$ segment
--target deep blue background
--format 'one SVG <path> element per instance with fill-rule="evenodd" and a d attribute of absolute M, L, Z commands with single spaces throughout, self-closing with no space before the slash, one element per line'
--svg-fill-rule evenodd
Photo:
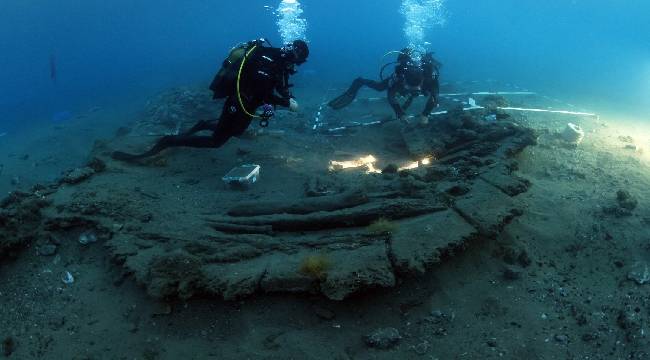
<path fill-rule="evenodd" d="M 15 123 L 26 124 L 49 118 L 56 112 L 103 104 L 114 104 L 173 85 L 194 84 L 209 81 L 229 48 L 240 41 L 266 35 L 279 44 L 274 16 L 263 5 L 276 7 L 279 1 L 153 0 L 56 0 L 0 1 L 0 131 Z M 429 41 L 444 64 L 443 77 L 447 80 L 484 80 L 489 78 L 513 83 L 597 108 L 647 115 L 650 95 L 650 2 L 643 0 L 493 0 L 489 1 L 448 0 L 449 21 L 446 27 L 433 29 Z M 356 75 L 376 76 L 381 57 L 386 51 L 401 48 L 405 42 L 402 32 L 403 19 L 399 13 L 400 0 L 303 0 L 312 50 L 311 60 L 304 67 L 325 85 L 347 82 Z M 56 84 L 49 77 L 49 60 L 51 53 L 56 57 L 58 76 Z"/>

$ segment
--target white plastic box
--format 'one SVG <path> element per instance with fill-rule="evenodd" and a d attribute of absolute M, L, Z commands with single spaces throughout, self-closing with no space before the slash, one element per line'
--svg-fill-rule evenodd
<path fill-rule="evenodd" d="M 227 173 L 222 179 L 227 185 L 238 187 L 247 187 L 255 183 L 258 179 L 261 169 L 260 165 L 252 164 L 246 164 L 234 168 Z"/>

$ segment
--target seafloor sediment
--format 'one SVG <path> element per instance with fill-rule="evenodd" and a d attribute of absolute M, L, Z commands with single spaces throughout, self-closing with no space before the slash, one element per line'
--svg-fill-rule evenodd
<path fill-rule="evenodd" d="M 562 130 L 567 121 L 556 117 L 529 117 L 488 109 L 464 112 L 445 102 L 452 111 L 425 127 L 390 122 L 376 127 L 354 128 L 340 136 L 312 132 L 299 120 L 280 115 L 284 131 L 254 132 L 249 139 L 234 140 L 219 151 L 175 149 L 139 164 L 116 163 L 107 156 L 113 149 L 144 150 L 156 136 L 189 126 L 203 95 L 174 90 L 148 107 L 147 115 L 130 128 L 121 129 L 115 138 L 97 143 L 86 166 L 66 172 L 60 181 L 13 193 L 2 202 L 0 248 L 6 281 L 0 290 L 6 306 L 1 310 L 5 352 L 21 358 L 178 358 L 192 341 L 193 358 L 442 358 L 642 358 L 647 355 L 645 330 L 650 309 L 647 300 L 647 192 L 644 163 L 620 140 L 618 149 L 606 146 L 603 123 L 577 118 L 588 131 L 586 141 L 578 147 L 564 145 L 552 129 Z M 247 190 L 228 188 L 220 178 L 233 167 L 245 163 L 261 164 L 260 180 Z M 330 168 L 330 161 L 353 161 L 371 154 L 379 160 L 356 169 Z M 123 349 L 115 349 L 106 343 L 123 337 L 129 333 Z M 375 112 L 386 103 L 360 103 L 364 111 Z M 481 99 L 482 105 L 506 100 Z M 143 287 L 151 297 L 138 297 Z"/>

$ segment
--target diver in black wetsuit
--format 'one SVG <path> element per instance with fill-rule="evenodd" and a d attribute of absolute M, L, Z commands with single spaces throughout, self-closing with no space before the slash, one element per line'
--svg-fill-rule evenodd
<path fill-rule="evenodd" d="M 257 109 L 263 105 L 266 115 L 260 116 L 265 122 L 272 114 L 274 106 L 288 107 L 292 111 L 298 111 L 298 104 L 290 92 L 289 76 L 296 73 L 295 66 L 305 63 L 309 53 L 308 45 L 300 39 L 281 48 L 263 47 L 264 40 L 255 40 L 234 48 L 210 87 L 214 92 L 216 98 L 226 97 L 221 116 L 218 120 L 201 120 L 185 133 L 178 135 L 164 136 L 147 152 L 140 154 L 130 154 L 122 152 L 113 152 L 112 157 L 117 160 L 130 161 L 152 156 L 170 147 L 219 148 L 232 137 L 242 135 L 250 124 Z M 197 136 L 193 134 L 205 130 L 212 131 L 212 136 Z M 240 66 L 244 60 L 243 68 Z"/>
<path fill-rule="evenodd" d="M 406 111 L 416 97 L 422 94 L 429 96 L 423 111 L 420 116 L 420 123 L 427 124 L 431 111 L 438 105 L 439 85 L 439 69 L 440 65 L 433 57 L 431 53 L 424 54 L 419 62 L 415 61 L 412 56 L 412 51 L 404 48 L 399 54 L 394 73 L 388 78 L 377 81 L 361 78 L 355 79 L 351 86 L 344 94 L 329 102 L 329 106 L 334 109 L 340 109 L 352 103 L 361 87 L 366 86 L 377 91 L 388 91 L 387 98 L 398 119 L 407 123 Z M 398 101 L 399 95 L 408 97 L 406 101 L 402 106 Z"/>

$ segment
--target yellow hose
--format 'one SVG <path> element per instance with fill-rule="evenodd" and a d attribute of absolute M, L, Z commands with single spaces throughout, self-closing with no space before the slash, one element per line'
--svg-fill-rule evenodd
<path fill-rule="evenodd" d="M 395 54 L 403 54 L 403 52 L 402 51 L 392 50 L 394 51 L 390 51 L 383 55 L 381 59 L 383 60 L 385 58 L 390 55 Z"/>
<path fill-rule="evenodd" d="M 239 103 L 243 111 L 249 116 L 255 118 L 262 118 L 259 116 L 255 115 L 248 112 L 245 107 L 242 100 L 240 90 L 240 81 L 243 68 L 246 61 L 248 57 L 257 47 L 257 45 L 255 45 L 247 52 L 242 60 L 238 73 L 236 86 L 236 90 Z"/>

